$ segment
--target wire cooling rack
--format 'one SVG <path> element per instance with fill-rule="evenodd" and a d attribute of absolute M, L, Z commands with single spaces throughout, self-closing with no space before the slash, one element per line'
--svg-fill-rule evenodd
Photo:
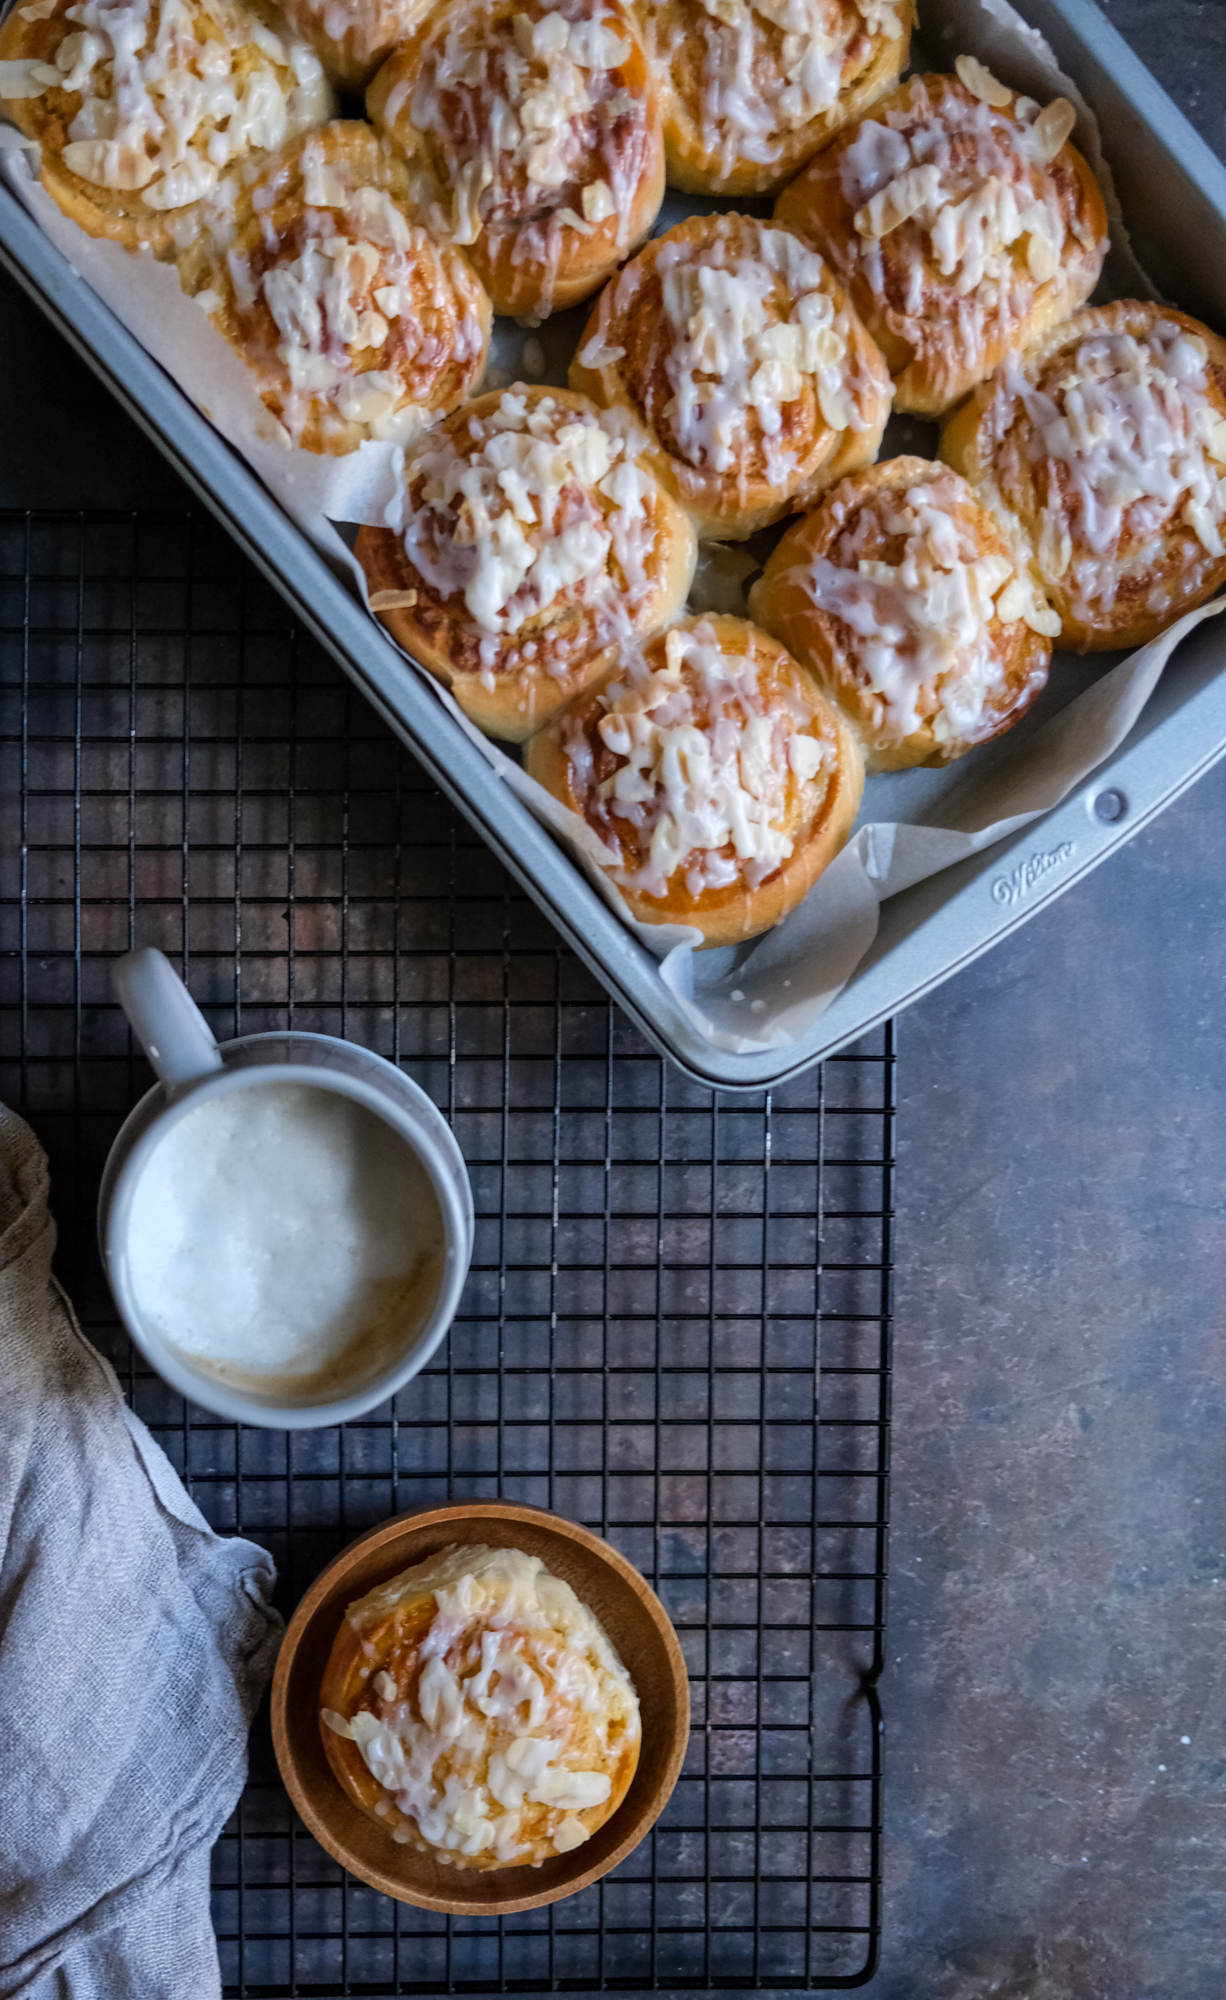
<path fill-rule="evenodd" d="M 0 686 L 5 827 L 0 1089 L 31 1120 L 51 1158 L 60 1268 L 84 1323 L 212 1523 L 263 1542 L 276 1558 L 285 1610 L 347 1540 L 390 1514 L 440 1499 L 508 1495 L 579 1519 L 610 1539 L 653 1581 L 677 1625 L 691 1677 L 695 1720 L 682 1780 L 657 1830 L 609 1879 L 568 1902 L 505 1920 L 450 1920 L 394 1903 L 344 1875 L 297 1822 L 279 1781 L 263 1717 L 255 1725 L 248 1788 L 215 1853 L 215 1921 L 228 1996 L 797 1988 L 862 1984 L 875 1970 L 880 1924 L 882 1796 L 879 1704 L 885 1613 L 894 1053 L 890 1030 L 767 1096 L 712 1095 L 655 1055 L 343 678 L 207 518 L 176 515 L 0 515 Z M 451 1119 L 472 1174 L 478 1217 L 474 1264 L 455 1327 L 435 1363 L 390 1405 L 340 1429 L 286 1435 L 224 1423 L 185 1403 L 138 1362 L 117 1325 L 94 1245 L 94 1208 L 102 1162 L 124 1116 L 151 1081 L 110 992 L 110 959 L 133 943 L 157 943 L 178 963 L 219 1037 L 289 1026 L 347 1036 L 404 1065 Z"/>

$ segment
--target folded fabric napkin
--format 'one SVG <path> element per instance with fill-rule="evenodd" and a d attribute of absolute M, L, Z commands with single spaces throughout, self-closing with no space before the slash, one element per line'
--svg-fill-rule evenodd
<path fill-rule="evenodd" d="M 4 1400 L 0 1447 L 0 1978 L 2 2000 L 217 2000 L 221 1983 L 208 1903 L 208 1851 L 234 1806 L 245 1777 L 249 1720 L 275 1658 L 282 1623 L 268 1602 L 275 1573 L 269 1554 L 249 1542 L 215 1536 L 142 1423 L 127 1409 L 112 1369 L 84 1338 L 50 1268 L 56 1233 L 49 1214 L 47 1160 L 28 1126 L 0 1105 L 0 1355 Z"/>

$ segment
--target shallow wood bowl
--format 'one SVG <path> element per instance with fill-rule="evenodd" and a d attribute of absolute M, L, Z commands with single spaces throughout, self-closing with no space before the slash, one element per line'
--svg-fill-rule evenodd
<path fill-rule="evenodd" d="M 273 1742 L 282 1777 L 302 1821 L 330 1855 L 366 1884 L 405 1903 L 453 1915 L 494 1916 L 540 1907 L 581 1891 L 615 1867 L 637 1846 L 661 1813 L 677 1781 L 689 1738 L 689 1688 L 681 1648 L 665 1610 L 642 1576 L 614 1548 L 582 1527 L 530 1506 L 495 1500 L 428 1508 L 395 1517 L 355 1542 L 327 1567 L 302 1599 L 290 1623 L 277 1662 L 271 1700 Z M 327 1760 L 320 1733 L 319 1691 L 331 1647 L 348 1605 L 401 1571 L 456 1543 L 514 1548 L 539 1557 L 596 1615 L 632 1678 L 641 1705 L 642 1741 L 638 1766 L 627 1796 L 612 1817 L 580 1848 L 545 1863 L 483 1871 L 456 1868 L 394 1842 L 385 1828 L 359 1811 L 342 1789 Z"/>

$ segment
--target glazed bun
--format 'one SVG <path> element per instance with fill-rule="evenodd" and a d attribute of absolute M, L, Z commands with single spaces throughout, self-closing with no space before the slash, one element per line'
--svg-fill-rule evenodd
<path fill-rule="evenodd" d="M 766 633 L 742 619 L 714 616 L 678 622 L 637 656 L 627 651 L 607 681 L 583 694 L 527 745 L 524 768 L 559 800 L 582 817 L 608 855 L 608 872 L 632 916 L 646 923 L 683 923 L 700 929 L 705 947 L 741 942 L 775 925 L 799 903 L 846 841 L 863 792 L 863 760 L 855 737 L 803 668 Z"/>
<path fill-rule="evenodd" d="M 964 480 L 942 465 L 905 457 L 883 462 L 837 486 L 782 538 L 750 595 L 751 613 L 803 662 L 849 718 L 865 747 L 870 771 L 948 763 L 1007 729 L 1020 718 L 1046 683 L 1056 619 L 1024 558 L 1019 562 L 1000 528 Z"/>
<path fill-rule="evenodd" d="M 1076 116 L 1063 98 L 1042 108 L 999 83 L 981 63 L 962 56 L 955 76 L 916 76 L 878 104 L 860 125 L 841 134 L 778 199 L 775 218 L 800 230 L 830 261 L 892 370 L 897 410 L 932 415 L 947 411 L 1009 355 L 1037 339 L 1086 300 L 1097 281 L 1108 243 L 1103 200 L 1085 159 L 1068 142 Z"/>
<path fill-rule="evenodd" d="M 249 367 L 265 405 L 294 443 L 314 452 L 337 455 L 352 451 L 367 439 L 404 442 L 414 436 L 430 413 L 451 411 L 473 391 L 484 372 L 492 317 L 489 301 L 462 252 L 436 243 L 408 213 L 406 170 L 366 123 L 333 123 L 285 148 L 265 169 L 247 195 L 235 237 L 208 250 L 199 245 L 180 261 L 185 286 Z"/>
<path fill-rule="evenodd" d="M 455 1867 L 479 1870 L 535 1865 L 583 1845 L 619 1808 L 637 1769 L 641 1738 L 639 1701 L 629 1676 L 592 1612 L 536 1558 L 512 1550 L 472 1546 L 447 1548 L 351 1604 L 332 1649 L 320 1689 L 320 1735 L 332 1770 L 352 1801 L 399 1842 Z"/>
<path fill-rule="evenodd" d="M 664 191 L 663 147 L 657 94 L 633 17 L 619 0 L 562 0 L 553 8 L 538 0 L 450 0 L 389 58 L 367 91 L 368 115 L 413 168 L 418 196 L 435 231 L 467 248 L 498 312 L 539 320 L 590 295 L 649 233 Z"/>
<path fill-rule="evenodd" d="M 650 243 L 603 292 L 570 370 L 571 385 L 607 407 L 626 409 L 649 433 L 651 467 L 690 513 L 703 539 L 741 539 L 811 501 L 825 486 L 875 459 L 890 406 L 891 386 L 886 365 L 824 261 L 791 230 L 727 213 L 689 219 Z"/>
<path fill-rule="evenodd" d="M 1042 585 L 1061 620 L 1060 644 L 1081 651 L 1139 647 L 1226 583 L 1226 341 L 1180 311 L 1146 302 L 1126 301 L 1078 313 L 980 388 L 944 429 L 941 454 L 965 476 L 1011 532 L 1024 538 L 1035 552 Z"/>
<path fill-rule="evenodd" d="M 694 193 L 738 196 L 776 192 L 844 125 L 859 118 L 897 79 L 908 62 L 913 0 L 639 0 L 639 13 L 661 86 L 668 184 Z"/>
<path fill-rule="evenodd" d="M 370 586 L 372 607 L 404 649 L 448 686 L 470 719 L 492 736 L 521 741 L 609 665 L 614 647 L 650 636 L 682 609 L 693 573 L 697 546 L 690 521 L 635 454 L 636 439 L 619 414 L 598 412 L 588 400 L 569 391 L 520 386 L 482 396 L 462 408 L 406 454 L 397 528 L 362 527 L 354 549 Z"/>
<path fill-rule="evenodd" d="M 194 243 L 208 214 L 229 215 L 248 165 L 332 116 L 335 101 L 318 58 L 265 0 L 53 0 L 50 12 L 38 1 L 12 10 L 0 30 L 0 57 L 7 94 L 0 102 L 13 123 L 39 143 L 41 183 L 66 215 L 89 234 L 167 258 Z"/>
<path fill-rule="evenodd" d="M 429 11 L 434 0 L 283 0 L 284 12 L 298 32 L 312 45 L 336 86 L 350 96 L 360 96 L 388 54 L 414 31 Z"/>

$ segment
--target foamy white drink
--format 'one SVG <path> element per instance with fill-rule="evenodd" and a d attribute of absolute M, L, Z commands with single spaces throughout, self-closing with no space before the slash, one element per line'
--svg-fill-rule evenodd
<path fill-rule="evenodd" d="M 339 1092 L 306 1084 L 267 1082 L 212 1097 L 173 1124 L 136 1184 L 128 1234 L 128 1267 L 134 1302 L 143 1320 L 196 1365 L 236 1385 L 311 1395 L 359 1383 L 406 1346 L 437 1292 L 443 1241 L 442 1215 L 427 1173 L 410 1146 L 381 1117 Z"/>

